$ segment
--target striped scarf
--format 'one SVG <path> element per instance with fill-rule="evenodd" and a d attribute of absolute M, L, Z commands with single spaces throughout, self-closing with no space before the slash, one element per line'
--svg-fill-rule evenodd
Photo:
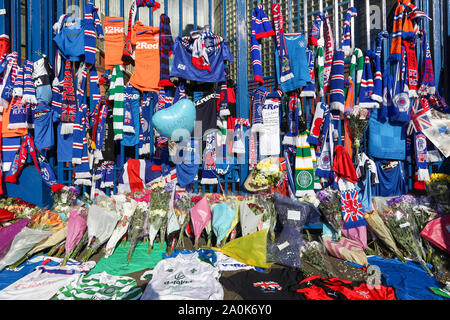
<path fill-rule="evenodd" d="M 344 50 L 345 56 L 349 56 L 352 53 L 351 48 L 351 22 L 353 17 L 354 19 L 357 15 L 356 8 L 352 7 L 350 7 L 347 11 L 345 17 L 340 48 Z"/>
<path fill-rule="evenodd" d="M 104 35 L 101 22 L 98 13 L 98 8 L 92 3 L 87 3 L 85 9 L 84 21 L 85 21 L 84 29 L 85 41 L 85 63 L 89 65 L 95 65 L 95 61 L 97 50 L 97 46 L 96 44 L 98 36 L 100 39 L 104 38 Z"/>
<path fill-rule="evenodd" d="M 92 137 L 92 143 L 91 147 L 94 151 L 94 158 L 96 164 L 99 160 L 103 160 L 103 156 L 101 151 L 103 147 L 104 143 L 105 133 L 105 124 L 107 119 L 108 111 L 108 104 L 106 98 L 101 98 L 97 104 L 95 108 L 93 116 Z"/>
<path fill-rule="evenodd" d="M 315 98 L 316 96 L 315 72 L 315 55 L 313 51 L 308 47 L 306 47 L 306 51 L 308 66 L 310 76 L 311 80 L 302 90 L 300 96 L 301 97 L 306 97 Z"/>
<path fill-rule="evenodd" d="M 325 72 L 324 63 L 325 59 L 324 58 L 324 48 L 322 47 L 318 47 L 316 51 L 316 56 L 317 62 L 316 60 L 317 68 L 317 77 L 319 92 L 318 91 L 319 97 L 324 97 L 325 93 L 324 82 L 324 76 Z"/>
<path fill-rule="evenodd" d="M 258 132 L 263 129 L 263 125 L 262 110 L 268 93 L 267 89 L 263 86 L 259 86 L 253 93 L 251 99 L 251 119 L 252 131 L 254 132 Z"/>
<path fill-rule="evenodd" d="M 254 81 L 264 84 L 263 75 L 261 55 L 261 45 L 258 39 L 269 37 L 275 35 L 269 20 L 263 10 L 262 5 L 258 5 L 253 11 L 252 20 L 251 47 L 250 51 L 251 55 L 253 69 Z"/>
<path fill-rule="evenodd" d="M 421 30 L 422 34 L 422 42 L 423 54 L 422 69 L 421 76 L 422 74 L 420 89 L 419 87 L 418 94 L 421 96 L 425 96 L 429 94 L 433 95 L 436 91 L 434 71 L 432 58 L 430 46 L 428 41 L 427 36 L 424 30 Z"/>
<path fill-rule="evenodd" d="M 153 130 L 153 126 L 151 120 L 153 113 L 154 107 L 158 100 L 157 93 L 153 92 L 144 92 L 143 99 L 140 130 L 139 139 L 139 156 L 150 154 L 151 150 L 151 135 Z"/>
<path fill-rule="evenodd" d="M 298 128 L 299 106 L 299 100 L 298 95 L 295 91 L 290 93 L 289 98 L 288 122 L 288 131 L 284 136 L 282 144 L 285 145 L 291 145 L 295 146 L 297 137 L 299 133 Z"/>
<path fill-rule="evenodd" d="M 175 86 L 170 80 L 169 73 L 170 73 L 169 66 L 169 59 L 172 53 L 173 47 L 174 42 L 173 41 L 170 24 L 170 18 L 165 14 L 161 14 L 160 19 L 160 35 L 159 39 L 160 61 L 160 79 L 158 83 L 158 87 Z"/>
<path fill-rule="evenodd" d="M 18 67 L 17 69 L 17 73 L 15 78 L 12 96 L 13 98 L 16 97 L 22 97 L 23 95 L 24 75 L 24 68 L 22 67 Z"/>
<path fill-rule="evenodd" d="M 367 50 L 366 53 L 369 58 L 375 63 L 375 74 L 373 80 L 374 85 L 373 88 L 373 92 L 371 96 L 371 99 L 379 103 L 382 103 L 382 97 L 383 83 L 381 67 L 381 60 L 380 56 L 373 51 L 371 50 Z"/>
<path fill-rule="evenodd" d="M 24 71 L 24 79 L 23 94 L 22 99 L 23 103 L 29 104 L 33 104 L 33 105 L 37 104 L 36 95 L 36 90 L 34 85 L 33 76 L 33 72 L 34 68 L 33 63 L 32 61 L 26 60 L 23 67 Z"/>
<path fill-rule="evenodd" d="M 297 138 L 297 145 L 295 165 L 295 182 L 296 196 L 301 197 L 309 195 L 311 196 L 315 194 L 314 191 L 314 169 L 311 151 L 311 146 L 307 142 L 308 131 L 303 131 Z"/>
<path fill-rule="evenodd" d="M 84 185 L 91 186 L 91 177 L 89 161 L 87 141 L 87 130 L 89 125 L 88 112 L 88 108 L 86 104 L 82 104 L 78 110 L 73 128 L 73 140 L 72 163 L 75 164 L 75 178 L 74 185 Z"/>
<path fill-rule="evenodd" d="M 14 84 L 18 70 L 18 66 L 17 61 L 18 56 L 17 52 L 11 52 L 13 53 L 3 55 L 0 59 L 0 64 L 3 69 L 3 77 L 0 83 L 0 113 L 3 109 L 3 108 L 8 106 L 8 104 L 11 100 L 14 88 Z"/>
<path fill-rule="evenodd" d="M 322 178 L 329 179 L 333 177 L 332 165 L 333 161 L 333 153 L 334 147 L 332 118 L 331 112 L 328 105 L 322 103 L 321 108 L 325 108 L 324 114 L 322 132 L 320 141 L 321 140 L 322 144 L 316 149 L 317 161 L 317 166 L 316 175 Z"/>
<path fill-rule="evenodd" d="M 372 73 L 371 65 L 369 56 L 365 57 L 364 67 L 359 95 L 359 106 L 362 108 L 374 108 L 378 107 L 378 103 L 372 99 L 374 84 Z"/>
<path fill-rule="evenodd" d="M 272 11 L 275 29 L 276 39 L 276 48 L 278 52 L 280 63 L 280 82 L 284 82 L 294 77 L 294 75 L 290 66 L 290 61 L 284 36 L 284 31 L 283 18 L 281 12 L 281 7 L 279 3 L 272 3 Z"/>
<path fill-rule="evenodd" d="M 65 67 L 64 71 L 62 75 L 63 79 L 58 85 L 53 87 L 53 95 L 52 106 L 60 113 L 61 117 L 61 130 L 60 134 L 64 135 L 73 133 L 73 125 L 78 107 L 77 104 L 77 96 L 75 90 L 74 80 L 74 76 L 71 65 L 71 62 L 67 60 L 65 63 Z"/>
<path fill-rule="evenodd" d="M 109 92 L 109 100 L 113 101 L 113 120 L 114 140 L 122 140 L 123 136 L 124 107 L 125 91 L 123 66 L 119 65 L 116 65 L 113 70 Z"/>
<path fill-rule="evenodd" d="M 323 27 L 324 43 L 324 77 L 323 77 L 325 93 L 328 93 L 330 84 L 329 82 L 333 60 L 334 54 L 334 43 L 332 30 L 331 25 L 328 14 L 326 12 L 318 14 L 322 18 L 324 29 Z"/>
<path fill-rule="evenodd" d="M 334 59 L 331 71 L 330 84 L 330 106 L 331 110 L 339 110 L 340 112 L 344 112 L 345 97 L 344 95 L 345 73 L 345 65 L 344 61 L 345 57 L 345 53 L 343 49 L 337 49 L 334 54 Z"/>

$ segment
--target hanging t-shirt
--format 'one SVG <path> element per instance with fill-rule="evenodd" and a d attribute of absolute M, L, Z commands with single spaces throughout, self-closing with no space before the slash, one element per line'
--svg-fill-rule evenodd
<path fill-rule="evenodd" d="M 70 283 L 61 288 L 53 300 L 138 300 L 142 294 L 142 289 L 138 287 L 135 279 L 125 276 L 116 276 L 104 272 L 88 276 L 84 275 L 78 275 L 78 277 Z"/>
<path fill-rule="evenodd" d="M 286 268 L 274 268 L 268 273 L 263 273 L 253 270 L 243 271 L 227 277 L 220 277 L 220 283 L 228 290 L 233 291 L 240 295 L 244 300 L 304 300 L 304 297 L 296 292 L 291 290 L 290 287 L 296 285 L 305 278 L 304 277 L 302 272 Z"/>
<path fill-rule="evenodd" d="M 105 70 L 112 70 L 115 65 L 123 65 L 122 56 L 123 51 L 125 44 L 125 35 L 124 30 L 125 26 L 124 17 L 105 17 L 104 27 L 105 39 Z"/>
<path fill-rule="evenodd" d="M 196 123 L 201 122 L 201 130 L 196 126 L 194 130 L 193 134 L 195 138 L 200 138 L 206 135 L 205 134 L 217 129 L 217 117 L 216 96 L 216 92 L 207 94 L 202 98 L 194 103 L 196 110 Z"/>
<path fill-rule="evenodd" d="M 192 64 L 192 49 L 189 41 L 184 36 L 183 38 L 177 37 L 175 41 L 173 50 L 174 56 L 173 64 L 171 69 L 170 76 L 182 78 L 189 80 L 204 82 L 225 82 L 224 61 L 228 61 L 233 62 L 234 59 L 227 42 L 223 40 L 222 42 L 214 44 L 215 40 L 220 38 L 212 36 L 206 37 L 205 42 L 211 71 L 197 68 Z"/>
<path fill-rule="evenodd" d="M 33 112 L 34 116 L 34 140 L 35 146 L 37 150 L 42 150 L 49 149 L 54 146 L 54 134 L 53 117 L 53 113 L 52 108 L 46 105 L 38 104 Z"/>
<path fill-rule="evenodd" d="M 56 35 L 53 39 L 58 47 L 58 51 L 64 59 L 72 61 L 80 61 L 83 59 L 85 52 L 85 43 L 84 24 L 84 20 L 80 18 L 76 18 L 72 19 L 65 19 L 63 28 Z"/>
<path fill-rule="evenodd" d="M 159 90 L 158 84 L 160 77 L 160 66 L 159 43 L 159 34 L 160 32 L 159 27 L 144 26 L 142 22 L 137 21 L 132 30 L 132 37 L 131 39 L 132 43 L 135 47 L 135 67 L 134 72 L 129 81 L 130 84 L 140 91 L 153 91 L 158 92 Z"/>
<path fill-rule="evenodd" d="M 57 161 L 60 162 L 71 162 L 72 160 L 73 142 L 73 134 L 65 134 L 63 135 L 58 135 L 57 138 Z M 57 132 L 59 133 L 61 129 L 61 127 L 63 123 L 61 121 L 58 125 Z"/>
<path fill-rule="evenodd" d="M 180 254 L 173 258 L 168 258 L 161 261 L 157 264 L 153 271 L 153 276 L 142 295 L 141 300 L 223 300 L 224 294 L 223 289 L 218 280 L 220 276 L 219 269 L 206 262 L 201 261 L 197 252 L 190 254 Z"/>
<path fill-rule="evenodd" d="M 311 82 L 311 77 L 309 71 L 306 50 L 306 43 L 304 34 L 298 33 L 293 34 L 285 34 L 284 36 L 286 43 L 286 45 L 289 56 L 294 58 L 289 60 L 290 66 L 294 77 L 284 82 L 279 81 L 281 88 L 284 92 L 292 91 L 304 86 L 309 82 Z M 279 63 L 278 50 L 275 50 L 275 60 L 277 76 L 278 80 L 280 77 L 280 68 Z"/>
<path fill-rule="evenodd" d="M 372 187 L 372 195 L 385 197 L 402 195 L 407 193 L 407 186 L 405 170 L 405 166 L 403 161 L 376 160 L 375 162 L 376 166 L 379 183 Z"/>

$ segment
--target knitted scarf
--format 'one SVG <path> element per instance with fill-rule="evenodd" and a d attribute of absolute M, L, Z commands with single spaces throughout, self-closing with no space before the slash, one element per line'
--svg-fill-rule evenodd
<path fill-rule="evenodd" d="M 3 55 L 0 59 L 0 65 L 2 69 L 3 77 L 0 83 L 0 112 L 6 107 L 11 100 L 14 88 L 14 84 L 18 70 L 17 59 L 18 55 L 16 51 L 6 55 Z"/>
<path fill-rule="evenodd" d="M 73 142 L 72 163 L 75 164 L 75 178 L 74 185 L 84 185 L 91 186 L 91 177 L 86 133 L 89 128 L 88 110 L 88 106 L 86 104 L 82 104 L 78 110 L 75 121 L 74 125 L 73 136 Z"/>
<path fill-rule="evenodd" d="M 345 66 L 344 61 L 345 57 L 345 53 L 343 49 L 337 49 L 334 54 L 334 58 L 331 71 L 330 80 L 330 88 L 329 92 L 330 94 L 330 106 L 331 110 L 339 110 L 340 112 L 344 112 L 345 97 L 344 94 L 345 72 Z"/>
<path fill-rule="evenodd" d="M 13 99 L 15 97 L 22 97 L 23 95 L 24 75 L 24 71 L 23 67 L 18 67 L 17 69 L 17 73 L 15 78 L 13 90 L 12 95 Z"/>
<path fill-rule="evenodd" d="M 418 67 L 415 49 L 415 43 L 411 41 L 403 41 L 402 44 L 405 49 L 406 58 L 407 64 L 407 79 L 406 79 L 408 87 L 408 93 L 410 98 L 418 98 L 417 88 L 418 90 Z"/>
<path fill-rule="evenodd" d="M 430 46 L 428 41 L 427 36 L 424 30 L 421 30 L 422 36 L 423 59 L 422 63 L 421 82 L 418 92 L 419 96 L 425 96 L 429 94 L 434 94 L 436 91 L 434 72 L 433 64 Z"/>
<path fill-rule="evenodd" d="M 304 131 L 298 135 L 297 144 L 296 158 L 295 165 L 295 181 L 296 197 L 302 197 L 308 195 L 314 195 L 314 169 L 311 152 L 311 146 L 307 142 L 308 131 Z"/>
<path fill-rule="evenodd" d="M 250 42 L 251 40 L 251 47 L 250 51 L 251 55 L 253 69 L 254 81 L 264 84 L 263 75 L 261 55 L 261 46 L 259 40 L 263 38 L 269 37 L 275 35 L 275 31 L 273 30 L 269 20 L 266 15 L 262 7 L 262 5 L 258 5 L 254 10 L 252 16 L 252 32 Z"/>
<path fill-rule="evenodd" d="M 276 38 L 275 36 L 276 42 L 276 48 L 278 52 L 280 64 L 280 82 L 284 82 L 294 77 L 294 75 L 290 66 L 290 59 L 287 50 L 287 48 L 284 36 L 284 31 L 283 18 L 281 12 L 281 7 L 279 3 L 272 3 L 272 11 L 274 23 Z"/>
<path fill-rule="evenodd" d="M 364 67 L 365 58 L 361 49 L 357 48 L 355 48 L 352 55 L 350 64 L 349 73 L 349 79 L 351 78 L 353 81 L 354 86 L 355 84 L 355 91 L 354 93 L 356 97 L 359 97 L 360 88 L 361 84 Z M 347 96 L 347 88 L 343 89 L 345 90 Z"/>
<path fill-rule="evenodd" d="M 203 161 L 204 165 L 203 167 L 202 174 L 201 184 L 217 184 L 218 182 L 217 176 L 215 171 L 216 167 L 216 162 L 217 132 L 212 132 L 206 135 L 206 145 L 204 153 Z"/>
<path fill-rule="evenodd" d="M 8 129 L 14 129 L 27 128 L 29 127 L 28 122 L 28 110 L 32 106 L 28 106 L 22 102 L 22 98 L 20 97 L 15 97 L 11 102 L 11 110 L 9 116 L 9 122 L 7 126 Z"/>
<path fill-rule="evenodd" d="M 324 82 L 324 76 L 325 72 L 324 63 L 325 60 L 324 55 L 324 48 L 322 47 L 318 47 L 316 51 L 316 55 L 317 75 L 318 86 L 319 92 L 318 91 L 319 97 L 324 97 L 325 93 Z"/>
<path fill-rule="evenodd" d="M 314 188 L 315 190 L 319 190 L 323 187 L 322 186 L 320 182 L 320 177 L 316 175 L 317 165 L 317 159 L 316 152 L 314 146 L 310 146 L 312 159 L 314 173 L 313 177 L 314 184 Z"/>
<path fill-rule="evenodd" d="M 160 17 L 160 35 L 159 39 L 160 61 L 160 80 L 158 83 L 158 87 L 175 86 L 170 80 L 169 73 L 170 73 L 169 66 L 169 59 L 172 53 L 173 47 L 174 42 L 173 41 L 170 24 L 170 19 L 167 15 L 163 13 Z"/>
<path fill-rule="evenodd" d="M 401 61 L 397 62 L 396 75 L 392 95 L 393 113 L 390 118 L 391 120 L 401 122 L 410 122 L 410 100 L 408 92 L 408 88 L 406 79 L 407 71 L 406 49 L 402 46 L 402 56 Z"/>
<path fill-rule="evenodd" d="M 129 83 L 125 87 L 124 112 L 123 132 L 122 141 L 122 145 L 127 146 L 136 146 L 139 142 L 140 113 L 141 103 L 141 96 L 140 91 L 135 88 Z"/>
<path fill-rule="evenodd" d="M 299 134 L 298 129 L 298 118 L 300 113 L 299 108 L 300 107 L 299 102 L 298 94 L 294 91 L 289 94 L 288 127 L 288 132 L 284 136 L 282 144 L 285 145 L 291 145 L 295 146 L 298 134 Z"/>
<path fill-rule="evenodd" d="M 29 152 L 33 160 L 35 166 L 44 181 L 53 191 L 56 186 L 56 178 L 52 169 L 48 163 L 43 156 L 36 152 L 36 149 L 32 137 L 28 136 L 24 136 L 23 141 L 20 147 L 15 156 L 10 168 L 9 172 L 5 178 L 5 182 L 12 183 L 17 183 L 19 177 L 25 165 Z"/>
<path fill-rule="evenodd" d="M 74 75 L 72 70 L 70 61 L 67 60 L 65 64 L 64 76 L 63 80 L 60 84 L 59 89 L 59 97 L 54 97 L 52 102 L 54 106 L 60 106 L 61 118 L 61 135 L 69 134 L 73 134 L 73 124 L 75 120 L 76 113 L 78 108 L 74 82 Z"/>
<path fill-rule="evenodd" d="M 349 121 L 347 117 L 344 117 L 344 147 L 348 154 L 352 156 L 353 154 L 353 143 L 351 137 L 351 131 L 349 125 Z M 345 114 L 349 110 L 353 109 L 354 103 L 354 96 L 355 88 L 352 77 L 350 76 L 349 75 L 348 82 L 348 87 L 346 100 L 344 112 Z"/>
<path fill-rule="evenodd" d="M 329 93 L 329 82 L 334 54 L 334 42 L 332 30 L 330 21 L 327 12 L 319 14 L 323 22 L 324 46 L 324 87 L 325 93 Z"/>
<path fill-rule="evenodd" d="M 217 108 L 217 115 L 220 117 L 225 117 L 230 115 L 230 111 L 228 107 L 228 88 L 226 83 L 219 83 L 218 86 L 216 94 Z"/>
<path fill-rule="evenodd" d="M 28 104 L 37 104 L 35 86 L 34 87 L 33 74 L 34 67 L 33 66 L 33 62 L 25 59 L 23 67 L 24 73 L 24 77 L 23 94 L 22 99 L 23 103 Z"/>
<path fill-rule="evenodd" d="M 359 95 L 359 106 L 362 108 L 374 108 L 378 107 L 378 103 L 372 99 L 374 84 L 373 80 L 372 75 L 371 65 L 369 56 L 365 57 L 364 67 Z"/>
<path fill-rule="evenodd" d="M 351 47 L 351 22 L 353 17 L 354 19 L 357 15 L 357 11 L 355 7 L 350 7 L 347 11 L 345 15 L 343 29 L 342 35 L 341 44 L 340 48 L 344 51 L 346 57 L 353 53 L 352 52 Z"/>
<path fill-rule="evenodd" d="M 382 94 L 383 86 L 383 81 L 381 67 L 381 57 L 373 51 L 371 50 L 367 50 L 366 53 L 370 60 L 371 59 L 375 64 L 375 72 L 373 80 L 373 92 L 371 96 L 371 99 L 379 103 L 382 103 L 383 97 L 382 98 L 383 92 Z"/>
<path fill-rule="evenodd" d="M 320 16 L 316 16 L 313 22 L 311 32 L 309 36 L 308 43 L 311 46 L 323 46 L 323 39 L 321 39 L 321 34 L 322 20 Z"/>
<path fill-rule="evenodd" d="M 262 112 L 264 104 L 265 101 L 268 94 L 268 93 L 267 89 L 263 86 L 259 86 L 253 93 L 251 99 L 251 119 L 252 131 L 256 133 L 263 129 L 263 123 Z"/>
<path fill-rule="evenodd" d="M 306 47 L 306 51 L 308 66 L 308 68 L 311 80 L 302 90 L 300 96 L 301 97 L 308 97 L 315 98 L 316 96 L 315 72 L 315 56 L 313 51 L 308 47 Z"/>
<path fill-rule="evenodd" d="M 98 8 L 94 4 L 89 2 L 85 7 L 84 23 L 85 46 L 85 63 L 89 65 L 95 65 L 95 62 L 97 50 L 97 37 L 103 40 L 104 36 L 103 29 L 101 23 L 98 13 Z"/>
<path fill-rule="evenodd" d="M 95 109 L 93 119 L 94 117 L 94 122 L 92 128 L 92 148 L 94 151 L 94 155 L 95 163 L 103 159 L 103 155 L 101 151 L 103 147 L 105 139 L 105 126 L 108 114 L 108 104 L 106 99 L 102 98 L 97 104 Z"/>
<path fill-rule="evenodd" d="M 329 179 L 333 177 L 332 165 L 333 159 L 333 147 L 334 143 L 333 138 L 333 132 L 332 117 L 331 112 L 328 105 L 322 103 L 321 108 L 325 109 L 324 110 L 323 125 L 320 139 L 322 143 L 316 150 L 317 162 L 317 166 L 316 175 L 322 178 Z"/>
<path fill-rule="evenodd" d="M 325 103 L 319 102 L 316 106 L 313 120 L 311 124 L 311 128 L 310 133 L 307 139 L 307 143 L 318 146 L 320 144 L 319 140 L 325 115 L 328 111 L 328 107 Z"/>
<path fill-rule="evenodd" d="M 414 147 L 416 155 L 417 177 L 417 181 L 430 181 L 429 172 L 427 162 L 427 137 L 421 132 L 414 132 Z"/>
<path fill-rule="evenodd" d="M 397 0 L 397 3 L 395 9 L 393 26 L 391 47 L 389 60 L 392 62 L 397 62 L 401 60 L 401 52 L 402 40 L 413 40 L 416 35 L 416 31 L 413 25 L 412 19 L 423 16 L 426 16 L 424 12 L 418 11 L 416 6 L 410 2 L 412 0 Z M 409 12 L 408 14 L 407 9 Z"/>
<path fill-rule="evenodd" d="M 153 129 L 151 119 L 153 114 L 153 110 L 156 103 L 157 103 L 158 99 L 157 93 L 153 92 L 144 92 L 142 105 L 141 120 L 140 132 L 139 137 L 139 156 L 150 154 L 151 152 L 151 137 Z"/>
<path fill-rule="evenodd" d="M 113 120 L 114 136 L 114 140 L 121 140 L 123 136 L 124 107 L 125 90 L 124 83 L 124 77 L 123 66 L 116 65 L 113 70 L 109 92 L 109 100 L 113 101 Z"/>
<path fill-rule="evenodd" d="M 238 154 L 244 154 L 246 153 L 245 146 L 244 126 L 249 126 L 249 121 L 248 119 L 238 118 L 234 118 L 234 134 L 233 141 L 232 152 Z"/>

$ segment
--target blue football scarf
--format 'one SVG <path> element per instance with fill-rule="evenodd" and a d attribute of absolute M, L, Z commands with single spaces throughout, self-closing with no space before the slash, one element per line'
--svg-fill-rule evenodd
<path fill-rule="evenodd" d="M 84 185 L 91 186 L 91 177 L 89 160 L 86 133 L 89 127 L 88 113 L 88 109 L 87 105 L 83 104 L 78 110 L 73 128 L 73 152 L 72 161 L 75 165 L 75 179 L 74 184 L 79 185 Z"/>
<path fill-rule="evenodd" d="M 86 64 L 91 65 L 95 65 L 95 59 L 97 51 L 97 37 L 104 38 L 104 35 L 100 19 L 98 13 L 98 8 L 92 3 L 87 3 L 85 7 L 85 13 L 84 17 L 85 25 L 84 32 L 85 52 L 84 54 L 85 58 L 84 60 Z"/>
<path fill-rule="evenodd" d="M 307 83 L 307 84 L 302 90 L 300 96 L 302 97 L 306 97 L 315 98 L 316 96 L 315 72 L 315 68 L 314 64 L 315 60 L 315 55 L 313 51 L 308 47 L 304 50 L 306 50 L 308 69 L 310 76 L 311 81 Z"/>
<path fill-rule="evenodd" d="M 406 51 L 403 45 L 401 51 L 402 53 L 401 60 L 398 62 L 396 70 L 396 76 L 394 84 L 393 91 L 392 101 L 394 108 L 394 114 L 390 116 L 391 120 L 404 123 L 410 121 L 410 100 L 408 91 L 409 91 L 406 80 L 407 74 L 407 68 Z"/>
<path fill-rule="evenodd" d="M 283 145 L 289 145 L 296 146 L 296 140 L 299 133 L 298 130 L 299 107 L 299 100 L 297 92 L 291 92 L 289 96 L 288 115 L 288 131 L 285 135 L 282 142 Z"/>
<path fill-rule="evenodd" d="M 158 98 L 156 92 L 144 92 L 143 97 L 141 120 L 139 136 L 139 155 L 145 155 L 150 154 L 151 150 L 151 136 L 153 129 L 152 121 L 151 120 L 153 113 L 154 106 L 157 102 Z"/>
<path fill-rule="evenodd" d="M 332 66 L 331 70 L 330 81 L 330 110 L 339 110 L 340 112 L 344 112 L 345 98 L 344 93 L 345 71 L 345 63 L 344 65 L 345 54 L 343 49 L 339 49 L 334 52 L 334 57 Z"/>
<path fill-rule="evenodd" d="M 124 114 L 123 132 L 122 145 L 127 146 L 135 146 L 139 144 L 140 122 L 140 107 L 141 103 L 140 98 L 140 92 L 132 86 L 128 84 L 125 89 Z"/>
<path fill-rule="evenodd" d="M 365 59 L 363 72 L 360 89 L 359 96 L 359 106 L 362 108 L 378 108 L 378 103 L 374 100 L 372 98 L 374 87 L 374 82 L 372 74 L 372 69 L 369 56 L 366 56 Z"/>
<path fill-rule="evenodd" d="M 280 62 L 280 82 L 282 83 L 294 77 L 290 64 L 290 59 L 288 53 L 284 35 L 283 17 L 281 13 L 281 7 L 279 3 L 272 3 L 272 11 L 275 29 L 276 38 L 276 49 L 277 49 Z"/>

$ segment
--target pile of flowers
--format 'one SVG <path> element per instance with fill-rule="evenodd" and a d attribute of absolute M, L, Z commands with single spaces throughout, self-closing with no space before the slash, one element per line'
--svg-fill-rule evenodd
<path fill-rule="evenodd" d="M 432 198 L 433 202 L 433 206 L 439 211 L 443 213 L 447 213 L 450 212 L 450 203 L 448 199 L 450 198 L 450 175 L 441 173 L 434 173 L 430 175 L 430 181 L 426 183 L 428 195 Z"/>
<path fill-rule="evenodd" d="M 6 222 L 11 223 L 17 220 L 32 216 L 42 211 L 40 208 L 33 204 L 25 201 L 19 198 L 10 197 L 8 198 L 0 199 L 0 223 L 4 223 Z"/>

